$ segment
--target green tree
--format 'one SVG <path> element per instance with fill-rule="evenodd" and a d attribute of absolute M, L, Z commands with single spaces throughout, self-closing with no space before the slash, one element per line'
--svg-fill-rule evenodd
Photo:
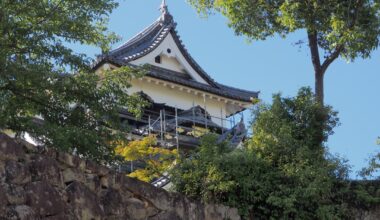
<path fill-rule="evenodd" d="M 379 46 L 380 28 L 380 0 L 349 0 L 345 1 L 337 0 L 262 0 L 187 0 L 202 13 L 207 15 L 209 13 L 215 11 L 219 12 L 229 19 L 229 26 L 234 29 L 236 35 L 244 35 L 253 40 L 263 40 L 276 34 L 284 37 L 290 33 L 300 29 L 306 30 L 307 38 L 307 42 L 310 49 L 311 59 L 314 68 L 315 82 L 315 91 L 318 101 L 323 104 L 324 95 L 323 82 L 324 76 L 329 66 L 340 56 L 347 60 L 352 61 L 357 57 L 368 58 L 373 50 Z"/>
<path fill-rule="evenodd" d="M 380 180 L 380 174 L 379 176 L 380 166 L 380 151 L 377 152 L 369 158 L 368 165 L 368 166 L 362 169 L 359 173 L 361 177 L 366 178 L 374 178 L 374 177 Z M 379 145 L 380 147 L 380 137 L 378 137 L 377 141 L 377 145 Z M 378 175 L 377 177 L 375 176 Z"/>
<path fill-rule="evenodd" d="M 142 181 L 149 182 L 156 178 L 163 176 L 173 165 L 178 156 L 178 151 L 175 149 L 166 149 L 158 146 L 156 137 L 152 135 L 144 138 L 140 140 L 136 140 L 132 141 L 127 144 L 123 143 L 119 143 L 115 150 L 116 154 L 122 156 L 125 161 L 140 162 L 144 164 L 144 167 L 133 170 L 128 176 L 136 178 Z"/>
<path fill-rule="evenodd" d="M 59 147 L 65 150 L 75 150 L 81 155 L 100 160 L 112 158 L 114 152 L 112 144 L 115 140 L 125 138 L 123 132 L 126 128 L 120 125 L 118 113 L 121 107 L 126 107 L 134 113 L 138 113 L 142 103 L 138 96 L 129 96 L 123 91 L 130 86 L 130 78 L 140 76 L 142 71 L 125 67 L 114 71 L 105 71 L 100 75 L 94 73 L 91 69 L 91 60 L 83 54 L 75 53 L 69 46 L 73 44 L 81 44 L 99 47 L 106 52 L 109 44 L 117 40 L 116 35 L 107 31 L 107 17 L 117 5 L 116 1 L 108 0 L 29 0 L 25 1 L 1 0 L 0 6 L 0 129 L 9 129 L 17 133 L 29 132 L 37 141 L 48 146 Z"/>
<path fill-rule="evenodd" d="M 194 198 L 200 198 L 207 202 L 219 202 L 238 208 L 240 213 L 247 219 L 339 219 L 347 217 L 348 211 L 344 200 L 347 187 L 348 168 L 344 160 L 329 154 L 319 139 L 326 140 L 333 128 L 338 122 L 336 115 L 329 107 L 321 107 L 309 89 L 301 89 L 297 97 L 293 98 L 283 98 L 279 95 L 274 96 L 272 105 L 259 107 L 255 113 L 255 121 L 253 125 L 253 137 L 247 141 L 245 148 L 233 150 L 225 143 L 218 144 L 215 137 L 209 136 L 203 139 L 199 151 L 188 159 L 184 159 L 172 172 L 172 180 L 176 190 Z M 320 128 L 324 131 L 323 136 L 319 138 Z M 320 121 L 321 114 L 326 121 Z"/>
<path fill-rule="evenodd" d="M 171 179 L 174 184 L 174 189 L 190 197 L 204 200 L 202 201 L 211 202 L 219 201 L 217 194 L 221 194 L 223 190 L 222 189 L 226 190 L 234 184 L 236 184 L 232 181 L 226 181 L 224 178 L 224 174 L 219 172 L 219 165 L 222 163 L 223 155 L 231 152 L 231 150 L 226 143 L 217 144 L 217 136 L 213 134 L 207 134 L 200 139 L 200 146 L 197 151 L 193 153 L 187 158 L 183 157 L 179 159 L 179 162 L 175 168 L 171 172 Z"/>

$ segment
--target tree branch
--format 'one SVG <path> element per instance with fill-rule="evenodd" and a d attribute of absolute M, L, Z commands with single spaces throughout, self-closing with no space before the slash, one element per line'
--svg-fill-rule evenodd
<path fill-rule="evenodd" d="M 325 59 L 321 67 L 321 72 L 324 73 L 325 73 L 325 72 L 331 63 L 337 58 L 338 58 L 344 47 L 343 45 L 339 45 L 331 55 Z"/>
<path fill-rule="evenodd" d="M 345 45 L 341 44 L 336 47 L 334 52 L 330 54 L 330 56 L 326 58 L 322 65 L 321 70 L 324 73 L 332 62 L 339 57 L 340 54 L 343 50 Z M 361 9 L 363 2 L 362 0 L 358 0 L 353 8 L 353 10 L 355 10 L 350 24 L 348 25 L 347 29 L 348 31 L 353 29 L 356 23 L 358 18 L 359 10 Z M 349 12 L 351 10 L 350 6 L 349 8 Z"/>
<path fill-rule="evenodd" d="M 27 92 L 23 93 L 22 90 L 11 85 L 8 85 L 6 88 L 15 95 L 27 100 L 28 100 L 38 105 L 54 111 L 59 111 L 63 112 L 66 110 L 63 108 L 55 108 L 48 104 L 46 104 L 44 100 L 39 100 L 34 97 L 31 90 Z M 24 94 L 27 93 L 29 94 L 29 96 Z"/>

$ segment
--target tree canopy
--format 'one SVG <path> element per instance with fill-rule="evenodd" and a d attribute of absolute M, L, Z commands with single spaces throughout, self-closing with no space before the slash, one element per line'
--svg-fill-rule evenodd
<path fill-rule="evenodd" d="M 158 146 L 157 141 L 155 136 L 151 135 L 138 140 L 131 141 L 127 144 L 121 142 L 115 149 L 116 154 L 122 156 L 125 161 L 130 162 L 140 162 L 142 165 L 142 167 L 135 167 L 132 171 L 128 176 L 133 177 L 146 182 L 149 182 L 158 177 L 165 176 L 165 174 L 173 165 L 178 156 L 178 151 L 175 149 L 166 149 Z"/>
<path fill-rule="evenodd" d="M 370 57 L 372 51 L 376 49 L 379 45 L 380 31 L 380 0 L 349 0 L 345 1 L 337 0 L 307 0 L 307 1 L 295 0 L 188 0 L 198 11 L 206 15 L 215 11 L 219 12 L 228 18 L 230 27 L 234 30 L 237 35 L 244 35 L 253 40 L 264 40 L 277 34 L 283 37 L 297 30 L 306 30 L 307 40 L 311 55 L 311 60 L 313 64 L 315 76 L 315 89 L 319 102 L 323 104 L 323 78 L 326 71 L 333 61 L 340 56 L 347 60 L 352 61 L 359 57 L 366 58 Z"/>
<path fill-rule="evenodd" d="M 240 214 L 249 219 L 341 219 L 347 217 L 348 213 L 343 194 L 347 188 L 346 183 L 349 168 L 341 158 L 330 155 L 319 139 L 326 140 L 338 122 L 335 112 L 328 107 L 321 107 L 314 97 L 310 89 L 301 89 L 296 98 L 284 98 L 279 95 L 273 96 L 273 104 L 260 106 L 255 113 L 255 121 L 253 125 L 253 137 L 246 142 L 244 148 L 234 150 L 225 143 L 217 143 L 215 136 L 207 136 L 201 141 L 200 149 L 187 159 L 183 159 L 172 172 L 172 179 L 175 190 L 194 198 L 199 198 L 207 202 L 219 202 L 239 209 Z M 321 128 L 325 132 L 319 137 Z"/>
<path fill-rule="evenodd" d="M 94 73 L 91 68 L 92 60 L 85 55 L 74 52 L 69 46 L 73 44 L 80 44 L 100 47 L 105 53 L 108 49 L 110 44 L 118 39 L 115 34 L 108 31 L 106 25 L 108 16 L 117 5 L 116 1 L 104 0 L 85 0 L 81 1 L 67 0 L 34 0 L 24 1 L 2 0 L 0 6 L 0 129 L 10 129 L 19 134 L 27 132 L 33 136 L 39 143 L 68 150 L 74 150 L 81 155 L 100 160 L 111 158 L 113 154 L 113 141 L 124 137 L 123 131 L 126 127 L 121 126 L 118 115 L 119 108 L 126 107 L 131 111 L 137 114 L 143 103 L 138 96 L 128 96 L 124 90 L 129 87 L 131 78 L 140 76 L 143 71 L 126 67 L 113 71 L 105 71 L 100 75 Z"/>
<path fill-rule="evenodd" d="M 376 178 L 380 180 L 380 173 L 379 175 L 380 169 L 380 151 L 377 151 L 369 158 L 368 162 L 368 166 L 362 169 L 359 173 L 363 178 Z M 380 137 L 378 137 L 377 141 L 376 141 L 378 146 L 380 147 Z"/>

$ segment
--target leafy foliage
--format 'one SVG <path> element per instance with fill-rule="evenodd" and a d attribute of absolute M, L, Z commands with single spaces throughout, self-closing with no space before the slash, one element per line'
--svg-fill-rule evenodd
<path fill-rule="evenodd" d="M 195 137 L 198 138 L 199 138 L 209 133 L 211 131 L 207 128 L 205 128 L 197 126 L 192 126 L 192 130 L 185 135 L 190 135 Z"/>
<path fill-rule="evenodd" d="M 380 27 L 380 21 L 379 17 L 380 7 L 380 2 L 371 0 L 357 0 L 344 1 L 336 0 L 318 1 L 314 0 L 310 1 L 291 1 L 277 0 L 271 1 L 257 0 L 253 1 L 249 0 L 189 0 L 190 3 L 197 8 L 199 12 L 206 14 L 214 10 L 220 12 L 229 19 L 229 26 L 233 28 L 237 34 L 243 34 L 254 40 L 263 40 L 276 34 L 284 36 L 299 29 L 304 29 L 317 32 L 318 42 L 318 46 L 325 51 L 326 56 L 333 53 L 337 48 L 342 47 L 340 55 L 347 59 L 352 60 L 359 56 L 365 58 L 370 56 L 371 51 L 378 47 L 379 43 Z"/>
<path fill-rule="evenodd" d="M 26 132 L 30 133 L 39 143 L 72 151 L 75 149 L 81 155 L 98 160 L 106 160 L 113 157 L 113 140 L 124 139 L 123 132 L 126 128 L 120 126 L 118 112 L 123 106 L 136 114 L 144 104 L 138 96 L 129 96 L 123 92 L 129 87 L 131 78 L 140 76 L 143 71 L 126 67 L 113 71 L 105 71 L 100 75 L 94 73 L 90 66 L 91 60 L 82 54 L 77 54 L 69 48 L 70 44 L 82 44 L 100 47 L 103 51 L 107 51 L 109 44 L 117 40 L 115 34 L 108 32 L 106 27 L 107 17 L 118 4 L 111 0 L 93 0 L 89 1 L 33 0 L 24 1 L 2 0 L 0 6 L 0 129 L 10 129 L 19 134 Z"/>
<path fill-rule="evenodd" d="M 300 29 L 306 30 L 311 54 L 311 58 L 316 76 L 316 93 L 319 102 L 323 104 L 323 76 L 329 66 L 334 60 L 340 56 L 351 61 L 358 57 L 368 58 L 373 50 L 379 46 L 380 30 L 380 2 L 377 0 L 349 0 L 345 1 L 337 0 L 327 0 L 323 1 L 315 0 L 304 1 L 292 0 L 273 0 L 269 1 L 265 0 L 188 0 L 198 11 L 206 15 L 215 11 L 219 12 L 228 18 L 230 27 L 234 30 L 237 35 L 244 35 L 253 40 L 264 40 L 277 34 L 284 37 L 290 33 Z M 324 60 L 321 61 L 319 50 L 323 51 Z"/>
<path fill-rule="evenodd" d="M 222 155 L 232 151 L 228 147 L 226 143 L 216 144 L 217 140 L 217 135 L 209 134 L 204 136 L 201 140 L 199 151 L 194 154 L 189 158 L 182 158 L 177 165 L 171 172 L 172 172 L 171 178 L 176 190 L 194 198 L 201 198 L 205 201 L 216 201 L 218 200 L 213 198 L 218 196 L 213 194 L 215 188 L 215 193 L 219 193 L 217 189 L 226 189 L 229 187 L 229 183 L 224 182 L 224 174 L 219 172 L 219 166 L 223 161 Z"/>
<path fill-rule="evenodd" d="M 240 213 L 247 219 L 336 219 L 343 218 L 347 212 L 346 203 L 342 200 L 348 187 L 345 183 L 348 171 L 345 161 L 329 154 L 319 140 L 326 140 L 333 128 L 338 122 L 336 115 L 330 108 L 320 106 L 316 101 L 310 89 L 301 89 L 297 97 L 293 98 L 283 98 L 279 95 L 274 96 L 272 106 L 262 106 L 255 111 L 256 118 L 253 127 L 254 135 L 246 144 L 246 148 L 233 150 L 225 143 L 218 144 L 215 136 L 207 136 L 203 139 L 199 150 L 190 159 L 183 159 L 173 171 L 172 180 L 176 190 L 194 198 L 199 198 L 207 202 L 220 202 L 238 208 Z M 320 129 L 324 131 L 321 136 Z"/>
<path fill-rule="evenodd" d="M 129 174 L 130 177 L 134 177 L 145 182 L 149 182 L 154 179 L 164 175 L 165 172 L 171 167 L 178 156 L 178 153 L 176 149 L 172 150 L 157 147 L 157 142 L 155 136 L 149 136 L 139 140 L 131 141 L 126 145 L 121 143 L 117 146 L 115 150 L 117 154 L 123 157 L 125 161 L 139 161 L 144 163 L 145 167 L 140 169 L 138 169 Z"/>
<path fill-rule="evenodd" d="M 328 136 L 333 134 L 333 128 L 339 124 L 337 116 L 337 112 L 332 111 L 331 107 L 320 107 L 317 103 L 310 89 L 308 88 L 301 88 L 296 98 L 282 98 L 279 93 L 273 96 L 273 103 L 269 106 L 261 105 L 256 111 L 256 120 L 254 121 L 253 132 L 255 134 L 250 145 L 258 150 L 262 149 L 270 151 L 279 150 L 289 150 L 291 149 L 285 149 L 280 145 L 293 146 L 293 150 L 299 150 L 299 146 L 312 150 L 318 158 L 323 157 L 325 149 L 322 146 L 322 142 L 327 141 Z M 277 155 L 281 155 L 280 151 Z M 289 153 L 295 153 L 293 151 Z"/>
<path fill-rule="evenodd" d="M 380 168 L 380 151 L 377 152 L 369 158 L 368 166 L 362 169 L 359 174 L 364 178 L 368 178 L 370 177 L 372 178 L 377 176 L 375 175 L 378 175 L 377 178 L 380 179 L 380 174 L 379 176 Z M 377 145 L 379 145 L 380 147 L 380 136 L 377 140 Z"/>
<path fill-rule="evenodd" d="M 353 207 L 365 209 L 370 209 L 376 207 L 380 204 L 380 181 L 378 180 L 353 180 L 355 181 L 350 181 L 350 185 L 348 193 L 346 197 L 349 204 Z"/>

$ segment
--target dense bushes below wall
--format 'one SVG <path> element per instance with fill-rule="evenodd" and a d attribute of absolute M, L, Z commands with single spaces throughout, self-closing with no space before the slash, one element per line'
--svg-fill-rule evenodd
<path fill-rule="evenodd" d="M 4 134 L 0 134 L 0 219 L 122 219 L 240 219 L 236 209 L 220 205 L 203 204 L 196 201 L 191 201 L 177 193 L 171 193 L 154 187 L 149 184 L 127 177 L 125 175 L 74 156 L 51 149 L 45 149 L 18 143 Z"/>

